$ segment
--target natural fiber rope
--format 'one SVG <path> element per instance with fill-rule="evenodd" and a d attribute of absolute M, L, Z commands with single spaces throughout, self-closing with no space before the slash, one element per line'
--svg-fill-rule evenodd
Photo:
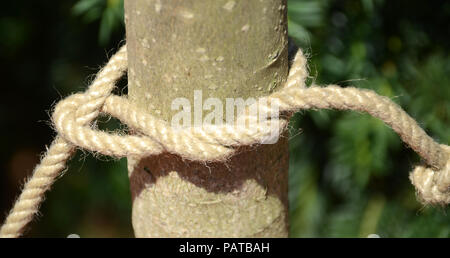
<path fill-rule="evenodd" d="M 86 92 L 72 95 L 59 102 L 55 108 L 52 119 L 58 134 L 39 165 L 35 169 L 33 175 L 26 184 L 0 231 L 0 237 L 19 237 L 26 226 L 37 212 L 46 191 L 65 167 L 67 161 L 77 147 L 116 157 L 155 155 L 164 152 L 176 153 L 186 159 L 204 161 L 224 161 L 234 153 L 237 146 L 261 143 L 261 139 L 270 135 L 274 123 L 283 131 L 288 121 L 282 118 L 270 118 L 269 113 L 271 105 L 277 104 L 281 111 L 297 111 L 301 109 L 328 109 L 353 110 L 367 113 L 380 119 L 393 128 L 408 145 L 420 155 L 430 167 L 418 166 L 411 174 L 410 179 L 415 186 L 420 199 L 425 203 L 436 204 L 450 204 L 450 147 L 438 144 L 423 131 L 412 118 L 388 98 L 380 96 L 370 90 L 351 88 L 343 88 L 332 85 L 326 87 L 312 86 L 308 88 L 303 87 L 307 76 L 306 61 L 300 49 L 293 63 L 284 88 L 256 103 L 259 112 L 265 112 L 267 119 L 255 122 L 255 118 L 247 114 L 241 114 L 251 126 L 221 125 L 208 125 L 201 127 L 192 127 L 181 130 L 172 128 L 169 124 L 154 117 L 136 108 L 126 98 L 112 95 L 112 89 L 127 69 L 126 45 L 110 59 L 108 63 L 99 73 Z M 139 134 L 125 135 L 111 134 L 94 129 L 91 124 L 101 111 L 119 119 Z"/>

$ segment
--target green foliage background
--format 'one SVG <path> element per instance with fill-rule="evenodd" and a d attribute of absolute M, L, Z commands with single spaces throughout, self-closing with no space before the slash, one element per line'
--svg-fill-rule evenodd
<path fill-rule="evenodd" d="M 449 208 L 425 207 L 416 201 L 414 190 L 408 179 L 408 174 L 420 160 L 418 156 L 404 145 L 396 134 L 381 122 L 365 114 L 331 111 L 309 111 L 296 114 L 292 122 L 291 156 L 289 188 L 291 237 L 366 237 L 370 234 L 377 234 L 383 237 L 450 237 Z M 350 85 L 372 89 L 379 93 L 390 97 L 412 115 L 431 136 L 442 143 L 450 144 L 450 66 L 449 47 L 450 1 L 411 1 L 355 0 L 349 1 L 311 0 L 288 0 L 289 35 L 309 56 L 310 83 Z M 80 0 L 76 1 L 37 1 L 31 4 L 44 15 L 17 10 L 27 5 L 25 0 L 8 3 L 0 20 L 0 55 L 4 62 L 28 72 L 30 78 L 22 78 L 16 71 L 4 69 L 15 88 L 6 93 L 6 97 L 22 93 L 29 106 L 16 109 L 23 121 L 6 111 L 7 101 L 0 114 L 12 129 L 15 140 L 2 136 L 1 140 L 7 148 L 1 152 L 5 173 L 2 177 L 1 207 L 5 214 L 19 189 L 17 183 L 25 176 L 20 169 L 30 172 L 45 144 L 50 143 L 51 131 L 46 123 L 36 124 L 37 120 L 49 121 L 43 110 L 48 110 L 53 100 L 76 91 L 83 90 L 92 74 L 124 37 L 123 0 Z M 91 154 L 80 152 L 70 164 L 67 172 L 54 186 L 41 210 L 42 215 L 26 236 L 49 236 L 64 237 L 72 233 L 85 237 L 132 237 L 130 218 L 131 203 L 126 172 L 126 160 L 94 159 Z M 121 126 L 114 121 L 105 120 L 99 123 L 100 127 L 112 130 Z M 31 135 L 27 128 L 37 129 Z M 39 85 L 38 90 L 32 90 L 35 83 Z M 37 25 L 33 23 L 41 17 Z"/>

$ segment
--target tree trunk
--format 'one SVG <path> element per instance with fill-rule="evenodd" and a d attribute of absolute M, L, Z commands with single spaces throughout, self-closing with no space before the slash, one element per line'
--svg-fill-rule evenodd
<path fill-rule="evenodd" d="M 125 16 L 127 36 L 129 68 L 128 75 L 129 99 L 153 115 L 170 122 L 173 115 L 180 111 L 171 109 L 172 101 L 177 98 L 186 98 L 193 104 L 195 90 L 200 90 L 204 99 L 214 97 L 223 101 L 227 98 L 256 98 L 270 93 L 283 85 L 288 73 L 286 0 L 247 0 L 243 1 L 223 0 L 206 1 L 196 0 L 125 0 Z M 280 137 L 278 143 L 239 147 L 239 152 L 225 163 L 219 162 L 202 163 L 183 160 L 180 156 L 167 153 L 138 160 L 129 158 L 128 165 L 133 204 L 132 221 L 136 237 L 288 237 L 288 203 L 287 199 L 288 149 L 287 137 Z"/>

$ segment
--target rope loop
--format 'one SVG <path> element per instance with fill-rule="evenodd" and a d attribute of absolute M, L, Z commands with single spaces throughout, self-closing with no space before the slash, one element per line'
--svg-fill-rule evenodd
<path fill-rule="evenodd" d="M 160 120 L 137 108 L 125 96 L 116 96 L 111 93 L 115 85 L 128 68 L 126 46 L 123 46 L 109 61 L 107 65 L 101 70 L 86 92 L 74 94 L 61 101 L 56 105 L 52 118 L 58 135 L 26 184 L 20 196 L 0 230 L 0 237 L 18 237 L 37 212 L 46 191 L 65 167 L 67 161 L 72 155 L 77 147 L 115 157 L 140 156 L 155 155 L 164 152 L 171 152 L 190 160 L 209 161 L 224 161 L 236 152 L 236 147 L 244 145 L 260 144 L 274 132 L 279 135 L 285 129 L 288 122 L 286 117 L 269 116 L 272 105 L 276 105 L 280 112 L 293 112 L 305 109 L 328 109 L 351 110 L 367 113 L 380 119 L 392 128 L 401 138 L 408 145 L 421 156 L 428 166 L 417 166 L 410 175 L 410 180 L 416 188 L 420 200 L 425 203 L 442 205 L 450 203 L 450 146 L 438 144 L 419 127 L 414 119 L 388 98 L 380 96 L 371 90 L 361 89 L 350 87 L 344 88 L 334 85 L 323 87 L 315 85 L 305 88 L 305 80 L 307 76 L 306 59 L 301 50 L 297 52 L 284 88 L 255 102 L 256 108 L 266 116 L 256 118 L 247 111 L 240 114 L 241 121 L 245 121 L 244 125 L 236 124 L 206 125 L 179 129 L 173 128 L 166 122 Z M 92 123 L 102 112 L 117 118 L 138 133 L 132 135 L 107 133 L 94 128 Z"/>
<path fill-rule="evenodd" d="M 417 194 L 422 203 L 427 204 L 450 204 L 450 161 L 447 157 L 447 161 L 443 168 L 438 170 L 434 170 L 428 167 L 422 165 L 418 166 L 414 169 L 410 175 L 410 179 L 412 183 L 416 188 Z M 450 147 L 446 145 L 440 145 L 445 151 L 447 156 L 450 157 Z"/>

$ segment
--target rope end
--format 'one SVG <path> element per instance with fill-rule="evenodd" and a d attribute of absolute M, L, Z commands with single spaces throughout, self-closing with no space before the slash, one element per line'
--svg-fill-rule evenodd
<path fill-rule="evenodd" d="M 446 145 L 441 145 L 442 150 L 446 153 L 445 157 L 447 158 L 445 165 L 442 169 L 438 170 L 434 170 L 428 167 L 422 166 L 418 166 L 411 172 L 410 177 L 411 182 L 415 186 L 418 197 L 421 202 L 425 204 L 436 204 L 444 206 L 450 204 L 450 147 Z"/>

